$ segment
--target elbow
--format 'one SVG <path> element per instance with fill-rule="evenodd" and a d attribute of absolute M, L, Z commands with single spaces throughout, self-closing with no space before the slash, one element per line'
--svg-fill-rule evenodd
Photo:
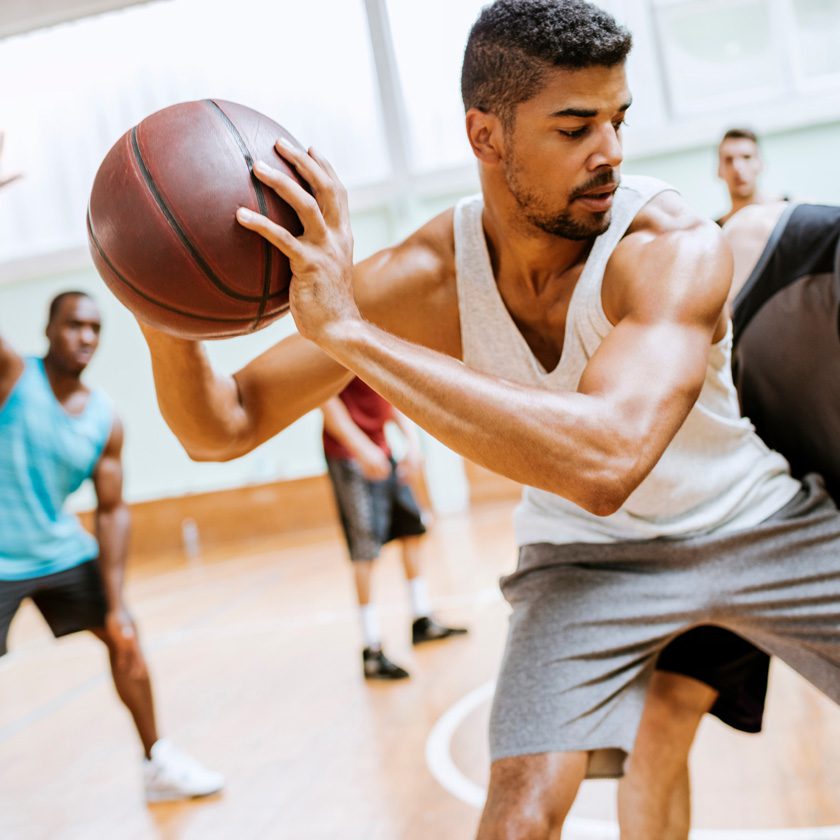
<path fill-rule="evenodd" d="M 179 437 L 179 442 L 187 455 L 193 462 L 227 462 L 240 457 L 255 447 L 239 437 L 231 435 L 222 437 L 212 440 L 207 439 L 201 440 Z"/>
<path fill-rule="evenodd" d="M 209 448 L 183 444 L 185 452 L 191 461 L 203 463 L 210 462 L 226 462 L 234 460 L 246 452 L 244 451 L 240 452 L 232 448 Z"/>
<path fill-rule="evenodd" d="M 557 475 L 555 480 L 549 481 L 542 485 L 543 489 L 567 499 L 588 512 L 596 516 L 605 517 L 616 513 L 626 501 L 631 492 L 619 471 L 608 469 L 595 471 L 586 476 L 579 475 L 570 481 L 568 470 Z"/>
<path fill-rule="evenodd" d="M 594 472 L 584 484 L 580 498 L 576 503 L 595 516 L 604 517 L 617 513 L 622 507 L 641 481 L 635 460 L 629 456 L 620 456 L 613 453 L 600 468 Z"/>
<path fill-rule="evenodd" d="M 587 511 L 598 517 L 607 517 L 617 512 L 622 506 L 630 494 L 624 490 L 623 486 L 618 482 L 599 481 L 587 490 L 585 497 L 578 503 Z"/>

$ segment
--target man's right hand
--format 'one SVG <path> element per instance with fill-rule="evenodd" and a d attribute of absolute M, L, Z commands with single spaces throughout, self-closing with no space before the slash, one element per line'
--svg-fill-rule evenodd
<path fill-rule="evenodd" d="M 366 447 L 364 451 L 358 454 L 356 458 L 366 479 L 373 481 L 381 481 L 387 479 L 391 473 L 391 463 L 389 459 L 381 449 L 373 443 L 370 447 Z"/>

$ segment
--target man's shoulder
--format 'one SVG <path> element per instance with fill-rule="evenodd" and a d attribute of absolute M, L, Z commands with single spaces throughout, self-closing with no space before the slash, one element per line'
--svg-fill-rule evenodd
<path fill-rule="evenodd" d="M 720 228 L 711 220 L 694 211 L 677 192 L 665 191 L 656 195 L 641 208 L 631 223 L 615 251 L 614 267 L 624 266 L 630 269 L 648 258 L 666 258 L 670 254 L 676 256 L 700 251 L 712 256 L 727 248 Z"/>
<path fill-rule="evenodd" d="M 398 246 L 403 258 L 410 260 L 416 267 L 417 271 L 431 279 L 443 280 L 453 271 L 455 262 L 454 207 L 450 207 L 425 223 Z"/>
<path fill-rule="evenodd" d="M 453 224 L 453 209 L 449 209 L 433 218 L 397 245 L 378 252 L 359 265 L 356 281 L 356 299 L 364 316 L 388 331 L 414 342 L 454 355 L 458 352 L 458 317 Z"/>
<path fill-rule="evenodd" d="M 687 303 L 691 309 L 695 303 L 705 310 L 709 299 L 713 302 L 712 308 L 725 299 L 731 276 L 731 257 L 720 228 L 712 221 L 700 215 L 676 192 L 666 190 L 656 195 L 642 207 L 615 250 L 608 266 L 608 275 L 616 309 L 624 312 L 641 308 L 653 311 L 670 308 L 668 302 L 680 309 Z"/>
<path fill-rule="evenodd" d="M 661 236 L 684 233 L 695 234 L 699 232 L 719 236 L 719 228 L 715 223 L 696 212 L 680 194 L 672 189 L 667 189 L 657 193 L 641 207 L 628 228 L 625 239 L 635 234 L 641 234 L 640 238 L 644 238 L 649 241 Z"/>
<path fill-rule="evenodd" d="M 362 263 L 363 279 L 379 290 L 398 284 L 401 289 L 421 293 L 448 286 L 454 274 L 455 256 L 453 225 L 454 208 L 450 208 L 427 222 L 399 243 L 376 253 Z"/>

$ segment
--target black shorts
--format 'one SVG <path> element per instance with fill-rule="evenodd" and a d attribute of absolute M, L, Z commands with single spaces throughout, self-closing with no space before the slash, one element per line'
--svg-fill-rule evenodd
<path fill-rule="evenodd" d="M 56 638 L 83 630 L 99 628 L 104 626 L 107 604 L 97 560 L 91 560 L 61 572 L 31 579 L 14 581 L 0 580 L 0 657 L 7 652 L 7 637 L 11 622 L 24 598 L 31 598 L 42 614 Z"/>
<path fill-rule="evenodd" d="M 382 481 L 372 481 L 366 478 L 357 462 L 350 459 L 327 458 L 328 469 L 344 533 L 351 559 L 355 561 L 373 560 L 377 557 L 383 545 L 392 540 L 406 537 L 423 535 L 426 531 L 418 505 L 408 485 L 399 480 L 395 462 L 391 459 L 391 475 Z"/>
<path fill-rule="evenodd" d="M 770 656 L 731 631 L 715 626 L 699 626 L 672 640 L 660 654 L 657 664 L 658 669 L 694 678 L 717 690 L 719 695 L 710 712 L 724 722 L 739 730 L 752 733 L 761 731 L 767 688 Z"/>

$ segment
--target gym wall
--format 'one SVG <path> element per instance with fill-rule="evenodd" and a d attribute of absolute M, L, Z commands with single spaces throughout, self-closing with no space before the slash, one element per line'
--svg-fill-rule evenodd
<path fill-rule="evenodd" d="M 149 4 L 0 40 L 0 78 L 17 80 L 3 90 L 0 129 L 7 131 L 3 170 L 23 170 L 25 178 L 0 192 L 0 332 L 23 353 L 42 353 L 46 304 L 55 293 L 72 287 L 86 290 L 98 300 L 104 315 L 102 346 L 87 379 L 111 394 L 126 424 L 126 497 L 135 502 L 314 475 L 323 472 L 319 416 L 315 412 L 244 458 L 225 464 L 192 463 L 158 416 L 146 348 L 132 318 L 105 289 L 92 267 L 84 246 L 84 209 L 93 173 L 106 150 L 123 131 L 153 110 L 184 99 L 215 95 L 238 100 L 265 111 L 328 155 L 350 187 L 357 258 L 393 242 L 462 195 L 477 190 L 477 178 L 463 136 L 456 81 L 463 42 L 480 0 L 431 0 L 423 5 L 387 0 L 352 3 L 329 0 L 281 4 L 284 15 L 300 15 L 303 30 L 324 19 L 334 20 L 326 35 L 333 63 L 312 62 L 307 43 L 290 35 L 284 50 L 261 48 L 271 58 L 262 80 L 257 57 L 227 63 L 219 57 L 218 38 L 237 40 L 245 23 L 202 15 L 208 34 L 193 54 L 185 53 L 182 35 L 202 5 L 195 0 Z M 766 163 L 764 190 L 810 201 L 839 202 L 840 161 L 832 151 L 840 147 L 840 62 L 832 48 L 833 25 L 796 15 L 813 7 L 794 0 L 757 0 L 752 6 L 768 13 L 750 28 L 695 15 L 718 4 L 613 0 L 602 3 L 632 27 L 636 45 L 628 70 L 635 98 L 625 136 L 627 172 L 654 175 L 674 184 L 701 213 L 714 217 L 726 208 L 726 194 L 715 177 L 715 140 L 726 126 L 747 123 L 761 132 Z M 466 504 L 467 488 L 460 459 L 426 437 L 430 491 L 440 510 L 456 510 Z M 220 368 L 231 372 L 294 328 L 290 318 L 254 336 L 209 345 L 210 356 Z M 277 13 L 278 2 L 242 0 L 236 12 Z M 76 507 L 90 506 L 93 497 L 87 488 L 75 500 Z M 799 23 L 780 31 L 785 12 Z M 716 77 L 703 80 L 702 67 L 716 67 Z M 725 63 L 720 56 L 721 31 L 726 37 Z M 61 62 L 62 50 L 70 49 L 75 61 Z M 154 32 L 156 48 L 150 56 L 147 45 Z M 263 37 L 250 26 L 249 39 Z M 790 70 L 778 77 L 776 65 Z"/>

